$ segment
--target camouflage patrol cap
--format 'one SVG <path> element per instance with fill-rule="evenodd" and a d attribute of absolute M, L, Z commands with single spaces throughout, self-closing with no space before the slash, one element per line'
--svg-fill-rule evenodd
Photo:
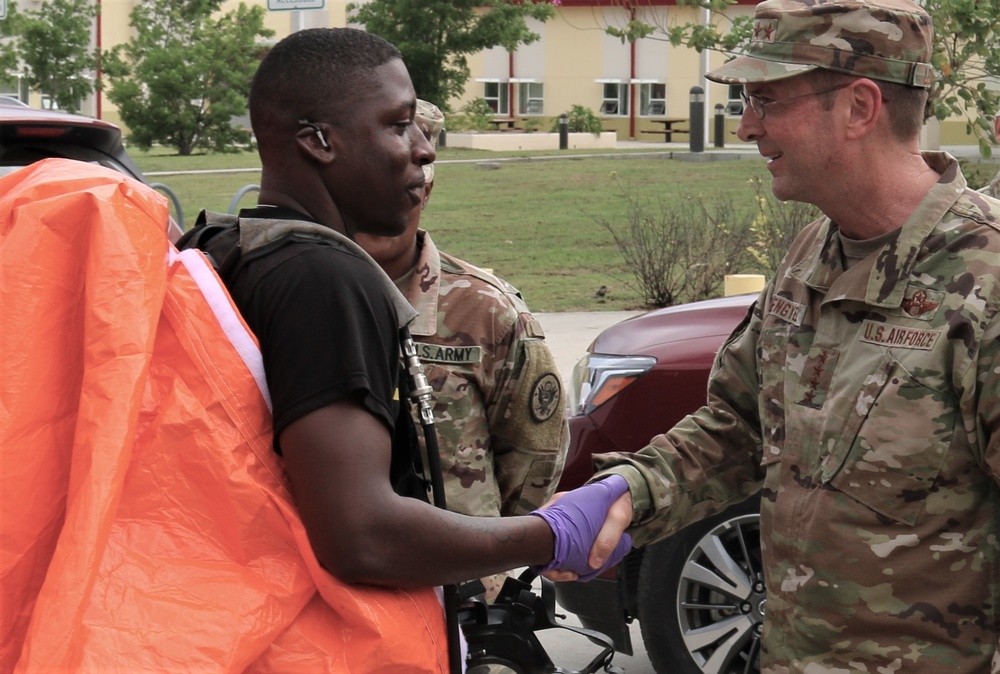
<path fill-rule="evenodd" d="M 437 106 L 421 99 L 417 99 L 415 118 L 415 122 L 433 147 L 436 147 L 444 124 L 444 115 Z M 425 179 L 428 184 L 434 181 L 434 166 L 432 162 L 424 166 Z"/>
<path fill-rule="evenodd" d="M 906 0 L 766 0 L 757 5 L 752 40 L 746 53 L 706 74 L 707 79 L 728 84 L 765 82 L 789 77 L 820 68 L 927 89 L 932 83 L 933 73 L 930 65 L 933 33 L 931 18 L 922 8 Z"/>

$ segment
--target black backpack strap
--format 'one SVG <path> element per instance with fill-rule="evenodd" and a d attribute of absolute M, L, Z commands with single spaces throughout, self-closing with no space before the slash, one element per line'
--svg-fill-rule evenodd
<path fill-rule="evenodd" d="M 216 270 L 221 272 L 227 258 L 238 249 L 239 231 L 239 219 L 236 215 L 219 213 L 203 210 L 199 214 L 193 227 L 182 235 L 175 245 L 180 250 L 195 248 L 202 251 Z"/>

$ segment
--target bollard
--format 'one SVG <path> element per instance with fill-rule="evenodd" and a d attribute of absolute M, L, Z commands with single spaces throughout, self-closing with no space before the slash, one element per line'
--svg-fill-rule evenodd
<path fill-rule="evenodd" d="M 714 146 L 718 148 L 723 148 L 725 144 L 725 107 L 721 104 L 715 104 L 714 131 Z"/>
<path fill-rule="evenodd" d="M 559 116 L 558 126 L 559 134 L 559 149 L 564 150 L 568 149 L 568 115 L 564 113 Z"/>
<path fill-rule="evenodd" d="M 700 86 L 695 86 L 690 89 L 689 134 L 690 139 L 689 146 L 692 153 L 704 151 L 705 130 L 704 91 Z"/>
<path fill-rule="evenodd" d="M 439 135 L 438 140 L 437 147 L 442 148 L 446 147 L 446 129 L 442 128 Z"/>
<path fill-rule="evenodd" d="M 766 280 L 764 275 L 756 274 L 733 274 L 724 276 L 724 295 L 728 297 L 734 295 L 750 293 L 759 293 L 764 287 Z"/>

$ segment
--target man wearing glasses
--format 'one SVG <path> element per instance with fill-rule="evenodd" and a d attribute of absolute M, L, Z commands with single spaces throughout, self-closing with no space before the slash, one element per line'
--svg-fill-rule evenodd
<path fill-rule="evenodd" d="M 806 226 L 747 316 L 719 351 L 709 386 L 708 404 L 635 455 L 602 454 L 597 478 L 620 473 L 631 488 L 611 513 L 632 522 L 629 530 L 638 544 L 647 544 L 761 490 L 762 563 L 746 572 L 749 585 L 763 576 L 768 592 L 759 663 L 763 672 L 999 672 L 1000 564 L 1000 202 L 968 188 L 956 160 L 943 152 L 920 152 L 918 139 L 931 80 L 932 26 L 926 11 L 905 0 L 767 0 L 756 8 L 754 40 L 746 53 L 707 75 L 715 82 L 744 84 L 746 105 L 737 134 L 765 157 L 776 197 L 814 203 L 825 216 Z"/>

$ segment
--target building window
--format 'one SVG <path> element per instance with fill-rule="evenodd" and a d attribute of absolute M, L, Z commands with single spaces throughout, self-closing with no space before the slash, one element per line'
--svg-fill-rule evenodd
<path fill-rule="evenodd" d="M 661 116 L 665 114 L 666 85 L 663 83 L 642 83 L 639 90 L 640 94 L 640 115 L 649 117 L 652 116 Z"/>
<path fill-rule="evenodd" d="M 29 89 L 26 80 L 19 75 L 15 75 L 7 78 L 0 79 L 0 96 L 9 97 L 26 103 L 28 100 Z"/>
<path fill-rule="evenodd" d="M 496 115 L 509 115 L 508 86 L 506 82 L 484 82 L 484 99 Z"/>
<path fill-rule="evenodd" d="M 531 82 L 521 82 L 518 86 L 518 113 L 521 115 L 541 115 L 543 112 L 544 88 L 543 83 Z"/>
<path fill-rule="evenodd" d="M 743 89 L 743 84 L 730 84 L 728 87 L 728 98 L 726 108 L 726 114 L 730 116 L 739 117 L 743 115 L 743 103 L 740 95 Z"/>
<path fill-rule="evenodd" d="M 612 83 L 606 82 L 602 84 L 603 90 L 603 98 L 600 113 L 604 116 L 627 116 L 629 113 L 629 85 L 626 83 Z"/>

